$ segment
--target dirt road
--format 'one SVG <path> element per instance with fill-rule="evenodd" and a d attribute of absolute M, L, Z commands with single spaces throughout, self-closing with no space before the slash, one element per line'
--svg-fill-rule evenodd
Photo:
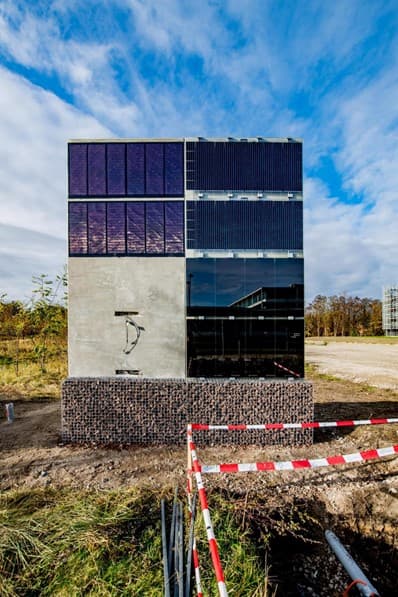
<path fill-rule="evenodd" d="M 365 343 L 329 342 L 325 338 L 325 342 L 307 340 L 305 348 L 307 363 L 314 364 L 319 372 L 356 382 L 364 383 L 381 388 L 398 389 L 398 345 Z"/>

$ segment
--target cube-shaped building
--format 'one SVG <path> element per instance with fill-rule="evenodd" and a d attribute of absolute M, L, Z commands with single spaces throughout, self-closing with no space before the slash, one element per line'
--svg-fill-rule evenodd
<path fill-rule="evenodd" d="M 69 372 L 71 376 L 109 376 L 123 374 L 153 378 L 176 377 L 242 378 L 303 376 L 303 310 L 302 142 L 295 139 L 197 139 L 109 141 L 72 141 L 69 145 Z"/>
<path fill-rule="evenodd" d="M 91 397 L 99 383 L 103 391 L 94 408 L 106 393 L 108 399 L 121 392 L 146 400 L 146 412 L 152 408 L 146 398 L 154 387 L 153 401 L 174 382 L 173 392 L 182 409 L 191 409 L 196 381 L 207 380 L 206 388 L 219 406 L 225 397 L 225 412 L 230 412 L 229 401 L 235 394 L 233 412 L 238 412 L 239 401 L 246 391 L 247 409 L 253 403 L 253 381 L 300 380 L 304 375 L 304 308 L 302 142 L 297 138 L 198 138 L 70 141 L 68 148 L 69 274 L 69 375 L 75 385 L 65 385 L 66 405 L 72 395 Z M 299 402 L 307 414 L 312 412 L 312 394 L 305 382 L 277 392 L 287 416 L 293 416 Z M 276 390 L 257 385 L 258 412 L 263 413 L 262 396 L 274 396 Z M 226 390 L 226 380 L 244 383 Z M 163 407 L 168 400 L 159 398 Z M 273 414 L 271 397 L 268 406 Z"/>

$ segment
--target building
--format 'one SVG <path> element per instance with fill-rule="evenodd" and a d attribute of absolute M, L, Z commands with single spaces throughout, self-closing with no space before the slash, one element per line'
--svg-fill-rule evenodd
<path fill-rule="evenodd" d="M 398 286 L 392 286 L 388 287 L 383 287 L 383 302 L 382 311 L 383 329 L 386 336 L 398 336 Z"/>
<path fill-rule="evenodd" d="M 69 278 L 69 377 L 63 385 L 63 437 L 67 441 L 170 443 L 181 441 L 181 429 L 187 421 L 242 422 L 311 420 L 313 406 L 311 384 L 304 382 L 304 325 L 302 140 L 289 138 L 271 139 L 259 137 L 211 139 L 200 138 L 109 140 L 74 140 L 68 144 Z M 292 430 L 290 434 L 266 439 L 265 443 L 306 443 L 313 438 L 309 430 Z M 248 439 L 264 443 L 262 434 Z"/>
<path fill-rule="evenodd" d="M 74 141 L 69 144 L 69 371 L 71 376 L 131 374 L 146 377 L 291 377 L 288 369 L 303 377 L 303 301 L 302 166 L 302 142 L 292 139 L 199 139 L 111 141 Z M 264 296 L 261 302 L 247 302 L 260 289 Z"/>

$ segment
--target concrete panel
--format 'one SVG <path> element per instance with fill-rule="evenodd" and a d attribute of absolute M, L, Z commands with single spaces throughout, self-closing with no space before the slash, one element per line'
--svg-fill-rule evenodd
<path fill-rule="evenodd" d="M 74 377 L 87 376 L 113 376 L 117 370 L 138 370 L 142 376 L 152 378 L 185 377 L 185 262 L 184 258 L 108 257 L 91 258 L 70 258 L 68 263 L 69 281 L 69 305 L 68 314 L 69 336 L 69 375 Z M 115 312 L 129 312 L 131 318 L 142 330 L 137 344 L 128 355 L 123 352 L 126 346 L 126 328 L 129 335 L 129 342 L 137 338 L 136 329 L 130 324 L 126 324 L 126 315 L 115 316 Z"/>

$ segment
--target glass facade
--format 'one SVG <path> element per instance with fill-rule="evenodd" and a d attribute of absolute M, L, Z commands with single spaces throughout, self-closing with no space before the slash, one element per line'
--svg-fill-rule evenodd
<path fill-rule="evenodd" d="M 304 297 L 303 276 L 303 259 L 266 259 L 201 258 L 187 260 L 187 350 L 188 376 L 219 377 L 243 377 L 292 376 L 284 369 L 290 369 L 297 376 L 303 376 L 304 339 L 303 306 Z"/>

